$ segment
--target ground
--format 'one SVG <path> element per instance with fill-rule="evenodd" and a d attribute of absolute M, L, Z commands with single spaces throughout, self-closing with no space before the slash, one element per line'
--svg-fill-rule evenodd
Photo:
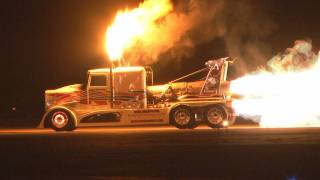
<path fill-rule="evenodd" d="M 200 127 L 194 130 L 179 130 L 173 127 L 166 126 L 154 127 L 102 128 L 84 128 L 71 132 L 55 132 L 49 129 L 0 129 L 0 151 L 1 175 L 14 177 L 19 176 L 34 176 L 40 179 L 49 178 L 56 179 L 60 177 L 71 176 L 76 178 L 81 177 L 97 179 L 108 177 L 117 177 L 121 179 L 126 177 L 187 178 L 249 179 L 316 179 L 319 173 L 320 151 L 320 128 L 289 128 L 269 129 L 243 125 L 232 127 L 227 130 L 213 130 L 206 127 Z"/>

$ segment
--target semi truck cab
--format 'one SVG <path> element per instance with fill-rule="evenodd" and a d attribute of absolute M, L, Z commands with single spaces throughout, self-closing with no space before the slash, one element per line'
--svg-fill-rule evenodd
<path fill-rule="evenodd" d="M 232 108 L 232 100 L 228 95 L 226 78 L 229 61 L 225 58 L 216 59 L 207 62 L 205 68 L 185 76 L 161 85 L 153 85 L 153 73 L 151 67 L 123 67 L 96 69 L 88 71 L 87 82 L 82 85 L 78 84 L 64 87 L 58 89 L 45 91 L 45 97 L 46 111 L 40 123 L 39 127 L 49 127 L 58 131 L 67 130 L 72 130 L 78 127 L 95 126 L 122 126 L 156 124 L 171 124 L 181 129 L 190 128 L 194 128 L 202 122 L 206 123 L 210 127 L 217 128 L 229 126 L 234 122 L 234 112 Z M 195 81 L 186 81 L 189 77 L 206 71 L 205 76 Z"/>

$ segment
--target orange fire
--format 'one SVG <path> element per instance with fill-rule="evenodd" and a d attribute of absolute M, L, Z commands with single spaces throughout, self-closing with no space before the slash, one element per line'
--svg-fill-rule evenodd
<path fill-rule="evenodd" d="M 230 89 L 232 93 L 237 94 L 242 96 L 242 98 L 234 101 L 233 105 L 238 114 L 253 118 L 257 118 L 262 127 L 291 127 L 314 126 L 320 126 L 320 110 L 319 106 L 320 98 L 320 87 L 318 83 L 320 79 L 320 52 L 318 56 L 312 52 L 312 45 L 308 42 L 302 41 L 298 41 L 294 47 L 288 50 L 285 54 L 277 56 L 268 62 L 271 70 L 261 70 L 232 81 Z"/>
<path fill-rule="evenodd" d="M 138 6 L 140 7 L 130 10 L 123 10 L 118 12 L 115 18 L 113 23 L 107 28 L 106 35 L 106 50 L 109 57 L 111 61 L 121 60 L 126 50 L 129 50 L 133 46 L 139 42 L 142 38 L 146 39 L 155 38 L 162 38 L 160 37 L 154 37 L 153 32 L 157 25 L 157 21 L 169 13 L 173 8 L 170 0 L 146 0 Z"/>

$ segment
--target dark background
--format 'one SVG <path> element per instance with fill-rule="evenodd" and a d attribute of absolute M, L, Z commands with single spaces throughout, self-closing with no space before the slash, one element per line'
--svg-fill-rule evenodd
<path fill-rule="evenodd" d="M 43 112 L 44 100 L 44 90 L 82 82 L 88 69 L 108 66 L 108 60 L 105 54 L 103 46 L 105 30 L 118 9 L 125 7 L 135 7 L 140 1 L 127 0 L 123 1 L 83 0 L 57 0 L 53 1 L 37 0 L 7 0 L 1 1 L 0 12 L 0 75 L 1 79 L 0 94 L 0 107 L 1 125 L 10 124 L 10 117 L 26 117 L 17 124 L 26 124 L 31 122 L 37 124 Z M 291 46 L 295 40 L 308 38 L 312 39 L 314 48 L 317 52 L 320 42 L 319 3 L 309 0 L 303 1 L 277 0 L 259 1 L 244 1 L 254 4 L 254 12 L 263 12 L 276 24 L 270 35 L 262 42 L 270 47 L 270 54 L 275 54 Z M 165 82 L 202 67 L 205 60 L 213 57 L 228 56 L 224 41 L 218 37 L 211 41 L 197 44 L 194 48 L 191 56 L 184 57 L 181 61 L 166 59 L 165 61 L 174 63 L 165 63 L 161 61 L 151 66 L 155 67 L 155 82 Z M 231 72 L 231 80 L 239 75 Z"/>

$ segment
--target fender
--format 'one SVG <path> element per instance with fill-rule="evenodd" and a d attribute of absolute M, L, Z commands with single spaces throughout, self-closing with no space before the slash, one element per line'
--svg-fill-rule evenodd
<path fill-rule="evenodd" d="M 174 104 L 168 108 L 168 111 L 171 112 L 171 110 L 179 106 L 186 106 L 190 108 L 192 107 L 186 103 L 182 102 L 178 102 Z"/>
<path fill-rule="evenodd" d="M 221 103 L 216 103 L 218 104 L 211 104 L 204 107 L 204 109 L 205 109 L 212 106 L 217 106 L 223 109 L 225 112 L 226 113 L 228 114 L 229 111 L 225 105 Z"/>
<path fill-rule="evenodd" d="M 63 106 L 55 106 L 53 107 L 48 110 L 46 110 L 46 112 L 41 119 L 40 123 L 37 128 L 44 128 L 44 125 L 47 115 L 51 112 L 58 109 L 62 109 L 66 111 L 71 115 L 75 122 L 75 126 L 77 127 L 78 121 L 78 119 L 73 111 Z"/>

